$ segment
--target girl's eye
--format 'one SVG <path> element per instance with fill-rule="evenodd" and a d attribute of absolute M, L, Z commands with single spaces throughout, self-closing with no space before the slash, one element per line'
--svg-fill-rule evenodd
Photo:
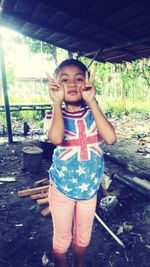
<path fill-rule="evenodd" d="M 85 80 L 82 78 L 77 78 L 77 80 L 76 78 L 77 82 L 83 82 Z"/>
<path fill-rule="evenodd" d="M 63 83 L 67 83 L 68 81 L 68 79 L 62 79 L 61 82 Z"/>

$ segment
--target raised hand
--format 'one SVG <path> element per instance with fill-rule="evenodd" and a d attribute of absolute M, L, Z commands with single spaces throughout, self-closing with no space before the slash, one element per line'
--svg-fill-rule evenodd
<path fill-rule="evenodd" d="M 50 97 L 54 103 L 55 102 L 62 103 L 64 99 L 64 89 L 63 85 L 60 86 L 57 82 L 55 78 L 53 78 L 46 72 L 47 77 L 49 82 L 48 81 L 49 93 Z"/>
<path fill-rule="evenodd" d="M 82 86 L 80 89 L 81 94 L 83 99 L 87 104 L 93 100 L 94 98 L 95 100 L 95 87 L 94 87 L 92 82 L 90 81 L 88 76 L 88 72 L 86 70 L 85 77 L 85 86 Z"/>

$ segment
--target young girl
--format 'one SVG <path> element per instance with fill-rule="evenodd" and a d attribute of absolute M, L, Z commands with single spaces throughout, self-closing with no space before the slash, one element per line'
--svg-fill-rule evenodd
<path fill-rule="evenodd" d="M 50 173 L 51 184 L 49 197 L 49 201 L 52 217 L 54 230 L 53 245 L 55 267 L 67 267 L 67 252 L 72 240 L 73 234 L 73 267 L 82 267 L 85 253 L 90 241 L 96 205 L 97 194 L 104 170 L 104 166 L 103 153 L 101 149 L 101 144 L 104 140 L 108 144 L 113 144 L 116 138 L 115 131 L 112 125 L 106 118 L 98 106 L 95 97 L 95 89 L 93 85 L 89 80 L 89 75 L 86 66 L 78 60 L 70 59 L 61 63 L 56 70 L 54 79 L 49 78 L 49 90 L 50 96 L 53 102 L 53 110 L 50 122 L 50 127 L 48 131 L 48 139 L 56 146 L 53 157 L 53 163 L 50 169 Z M 61 108 L 64 101 L 65 107 Z"/>

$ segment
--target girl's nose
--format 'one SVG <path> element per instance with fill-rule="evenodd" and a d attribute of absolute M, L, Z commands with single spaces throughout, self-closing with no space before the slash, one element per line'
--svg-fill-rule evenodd
<path fill-rule="evenodd" d="M 69 82 L 69 85 L 72 86 L 76 86 L 76 81 L 73 80 Z"/>

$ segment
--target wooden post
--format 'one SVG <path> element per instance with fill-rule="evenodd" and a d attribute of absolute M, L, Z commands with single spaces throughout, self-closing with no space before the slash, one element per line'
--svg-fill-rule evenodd
<path fill-rule="evenodd" d="M 4 98 L 5 108 L 6 118 L 8 133 L 8 142 L 11 143 L 13 142 L 12 131 L 11 122 L 10 111 L 9 104 L 9 100 L 8 96 L 7 87 L 6 74 L 4 60 L 4 53 L 2 45 L 2 37 L 0 33 L 0 65 L 1 69 L 2 83 Z"/>

